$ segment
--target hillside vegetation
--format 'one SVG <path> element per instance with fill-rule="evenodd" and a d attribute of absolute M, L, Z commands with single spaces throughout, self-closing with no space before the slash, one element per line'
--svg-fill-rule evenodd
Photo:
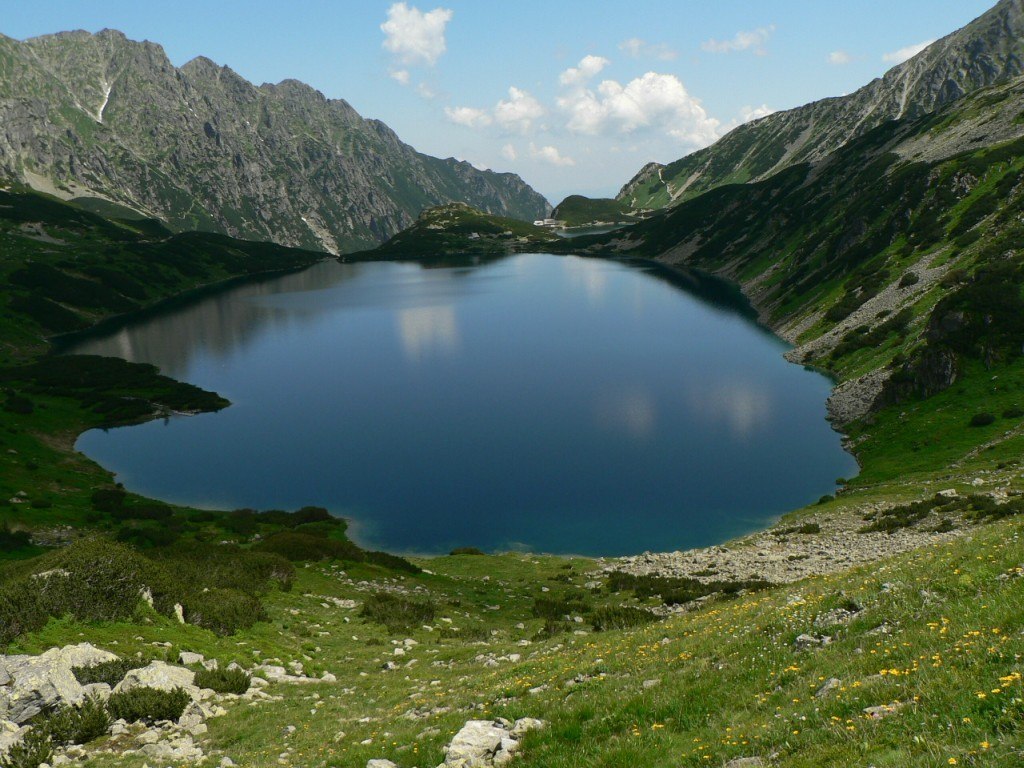
<path fill-rule="evenodd" d="M 633 222 L 637 220 L 629 206 L 618 200 L 610 198 L 590 198 L 580 195 L 570 195 L 557 205 L 551 217 L 570 227 L 584 226 L 592 224 L 604 224 Z"/>

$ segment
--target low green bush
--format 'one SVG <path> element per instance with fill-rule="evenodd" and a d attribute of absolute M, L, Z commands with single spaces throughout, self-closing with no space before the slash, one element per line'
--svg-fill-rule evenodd
<path fill-rule="evenodd" d="M 149 662 L 135 658 L 119 658 L 92 666 L 80 667 L 75 667 L 71 670 L 78 682 L 82 685 L 87 685 L 99 683 L 104 683 L 112 687 L 121 682 L 129 671 L 146 666 Z"/>
<path fill-rule="evenodd" d="M 553 621 L 561 621 L 568 615 L 585 613 L 590 609 L 590 605 L 582 595 L 566 594 L 566 595 L 535 598 L 531 611 L 533 617 Z"/>
<path fill-rule="evenodd" d="M 128 722 L 142 722 L 150 724 L 163 720 L 176 721 L 182 714 L 191 701 L 190 694 L 179 688 L 169 691 L 142 687 L 138 687 L 112 694 L 107 703 L 107 710 L 114 719 L 122 719 Z"/>
<path fill-rule="evenodd" d="M 385 592 L 380 592 L 367 595 L 359 616 L 383 625 L 393 632 L 409 629 L 431 623 L 434 618 L 436 609 L 434 603 L 428 600 L 420 601 Z"/>
<path fill-rule="evenodd" d="M 603 631 L 632 628 L 656 621 L 658 617 L 649 610 L 627 606 L 606 606 L 593 611 L 588 617 L 595 631 Z"/>
<path fill-rule="evenodd" d="M 202 669 L 196 672 L 194 684 L 201 688 L 210 689 L 223 694 L 244 694 L 249 690 L 251 683 L 251 676 L 240 669 L 217 669 L 212 670 Z"/>
<path fill-rule="evenodd" d="M 969 427 L 979 427 L 991 425 L 996 420 L 994 414 L 983 412 L 972 416 L 969 422 Z"/>
<path fill-rule="evenodd" d="M 78 707 L 64 707 L 47 716 L 39 726 L 48 730 L 54 745 L 66 746 L 76 744 L 85 744 L 106 734 L 112 723 L 112 719 L 103 702 L 97 698 L 89 697 Z"/>
<path fill-rule="evenodd" d="M 257 622 L 266 620 L 267 616 L 259 598 L 234 589 L 213 588 L 198 592 L 185 598 L 183 602 L 185 618 L 187 622 L 210 630 L 220 636 L 226 636 L 250 627 Z"/>
<path fill-rule="evenodd" d="M 11 747 L 4 758 L 0 759 L 0 768 L 36 768 L 44 763 L 48 763 L 53 754 L 53 742 L 48 731 L 45 727 L 31 729 L 20 742 Z"/>
<path fill-rule="evenodd" d="M 476 556 L 485 555 L 483 551 L 475 547 L 459 547 L 454 549 L 449 553 L 451 556 L 468 555 L 472 555 Z"/>
<path fill-rule="evenodd" d="M 716 581 L 703 582 L 695 578 L 679 577 L 666 577 L 630 574 L 616 570 L 610 574 L 607 586 L 609 591 L 616 592 L 627 590 L 633 591 L 637 598 L 642 599 L 657 597 L 666 605 L 684 604 L 708 596 L 731 597 L 743 591 L 760 591 L 774 586 L 771 582 L 757 579 L 750 580 Z"/>
<path fill-rule="evenodd" d="M 304 562 L 337 559 L 357 561 L 363 561 L 363 552 L 351 541 L 331 539 L 302 533 L 287 531 L 273 534 L 255 546 L 255 550 L 279 555 L 292 562 Z"/>

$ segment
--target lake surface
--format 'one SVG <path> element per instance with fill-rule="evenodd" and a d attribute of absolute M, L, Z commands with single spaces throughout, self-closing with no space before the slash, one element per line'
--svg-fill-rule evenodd
<path fill-rule="evenodd" d="M 318 504 L 351 519 L 358 542 L 395 552 L 440 553 L 457 546 L 610 555 L 707 545 L 768 524 L 777 515 L 832 491 L 836 477 L 853 475 L 857 466 L 824 419 L 829 380 L 782 359 L 786 346 L 752 322 L 749 309 L 730 286 L 698 276 L 604 260 L 522 254 L 486 264 L 427 268 L 411 263 L 319 264 L 304 272 L 239 286 L 77 343 L 70 352 L 111 355 L 158 365 L 167 374 L 222 394 L 234 404 L 216 415 L 182 416 L 82 435 L 76 447 L 118 475 L 130 490 L 174 502 L 214 508 L 290 509 Z"/>

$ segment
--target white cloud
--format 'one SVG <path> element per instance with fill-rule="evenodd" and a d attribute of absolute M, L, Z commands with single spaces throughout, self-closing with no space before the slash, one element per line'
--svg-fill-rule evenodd
<path fill-rule="evenodd" d="M 445 31 L 446 26 L 453 16 L 453 10 L 438 7 L 425 13 L 414 7 L 407 6 L 405 2 L 398 2 L 389 7 L 387 20 L 379 26 L 385 35 L 384 48 L 396 56 L 399 61 L 408 65 L 416 64 L 433 65 L 446 50 Z"/>
<path fill-rule="evenodd" d="M 851 55 L 846 50 L 837 50 L 829 53 L 827 57 L 827 61 L 830 65 L 837 66 L 845 65 L 851 63 L 852 59 Z"/>
<path fill-rule="evenodd" d="M 492 117 L 484 110 L 471 107 L 446 107 L 444 111 L 447 117 L 451 122 L 468 127 L 473 128 L 483 127 L 492 124 Z"/>
<path fill-rule="evenodd" d="M 934 40 L 928 40 L 915 44 L 906 46 L 893 52 L 886 53 L 882 55 L 882 61 L 887 63 L 896 64 L 902 63 L 913 57 L 935 42 Z"/>
<path fill-rule="evenodd" d="M 542 105 L 534 97 L 524 90 L 511 86 L 508 92 L 510 97 L 506 100 L 500 100 L 493 110 L 493 118 L 495 123 L 507 130 L 527 133 L 531 128 L 533 121 L 544 115 L 545 111 Z"/>
<path fill-rule="evenodd" d="M 533 158 L 552 165 L 559 166 L 571 166 L 575 165 L 575 161 L 570 157 L 561 155 L 560 151 L 556 147 L 549 145 L 538 147 L 532 141 L 529 146 L 530 156 Z"/>
<path fill-rule="evenodd" d="M 689 95 L 681 81 L 674 75 L 649 72 L 625 85 L 613 80 L 605 80 L 598 87 L 597 92 L 587 89 L 578 89 L 560 98 L 557 104 L 570 115 L 566 126 L 575 133 L 598 134 L 609 131 L 629 133 L 642 128 L 663 128 L 668 135 L 695 146 L 706 146 L 718 137 L 719 122 L 707 114 L 698 100 Z"/>
<path fill-rule="evenodd" d="M 567 69 L 561 73 L 559 80 L 562 85 L 573 85 L 585 82 L 605 68 L 611 62 L 604 57 L 588 55 L 581 59 L 577 67 L 572 67 Z"/>
<path fill-rule="evenodd" d="M 512 161 L 516 160 L 518 155 L 516 150 L 514 146 L 510 143 L 504 145 L 501 149 L 501 156 L 507 160 Z"/>
<path fill-rule="evenodd" d="M 660 60 L 673 60 L 678 56 L 677 52 L 664 43 L 650 43 L 640 38 L 635 37 L 626 40 L 619 44 L 618 48 L 636 59 L 642 56 L 648 56 L 656 58 Z"/>
<path fill-rule="evenodd" d="M 426 99 L 433 99 L 437 97 L 437 94 L 432 87 L 423 82 L 417 83 L 416 89 L 417 93 L 422 97 Z"/>
<path fill-rule="evenodd" d="M 747 105 L 742 107 L 740 111 L 739 123 L 746 123 L 751 121 L 760 119 L 774 113 L 776 110 L 770 107 L 766 104 L 755 107 Z"/>
<path fill-rule="evenodd" d="M 410 74 L 408 70 L 402 69 L 398 70 L 392 70 L 389 74 L 391 78 L 392 78 L 404 86 L 409 84 L 410 80 Z"/>
<path fill-rule="evenodd" d="M 775 28 L 774 24 L 752 30 L 739 32 L 730 40 L 721 40 L 711 39 L 704 42 L 701 46 L 703 50 L 714 53 L 727 53 L 751 50 L 758 55 L 763 55 L 767 53 L 765 46 Z"/>

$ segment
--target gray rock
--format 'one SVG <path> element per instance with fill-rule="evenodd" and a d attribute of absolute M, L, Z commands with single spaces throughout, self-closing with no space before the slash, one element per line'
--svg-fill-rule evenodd
<path fill-rule="evenodd" d="M 397 764 L 389 760 L 378 758 L 369 760 L 366 764 L 366 768 L 398 768 Z"/>
<path fill-rule="evenodd" d="M 179 653 L 179 663 L 186 666 L 190 666 L 205 663 L 205 658 L 202 654 L 185 651 Z"/>
<path fill-rule="evenodd" d="M 446 751 L 446 759 L 444 765 L 453 768 L 475 768 L 493 763 L 494 756 L 502 746 L 502 739 L 508 735 L 508 731 L 492 721 L 480 720 L 469 720 L 453 738 Z"/>
<path fill-rule="evenodd" d="M 796 650 L 803 650 L 821 647 L 830 644 L 833 639 L 829 636 L 810 635 L 805 633 L 798 636 L 795 641 Z"/>
<path fill-rule="evenodd" d="M 516 720 L 510 731 L 512 736 L 516 737 L 520 737 L 527 732 L 533 730 L 542 730 L 547 725 L 544 721 L 539 719 L 526 717 Z"/>
<path fill-rule="evenodd" d="M 62 647 L 58 652 L 59 657 L 71 667 L 91 667 L 117 660 L 117 655 L 97 648 L 88 643 L 82 643 L 76 645 Z"/>
<path fill-rule="evenodd" d="M 522 718 L 514 723 L 501 718 L 493 721 L 475 720 L 467 721 L 463 727 L 454 737 L 446 749 L 446 760 L 439 768 L 489 768 L 502 766 L 509 762 L 519 748 L 519 738 L 528 731 L 545 727 L 544 722 L 533 718 Z"/>
<path fill-rule="evenodd" d="M 20 724 L 24 723 L 44 710 L 59 706 L 78 705 L 84 700 L 84 690 L 75 678 L 61 649 L 52 649 L 39 656 L 9 656 L 0 658 L 0 666 L 5 669 L 9 682 L 0 689 L 0 717 Z"/>
<path fill-rule="evenodd" d="M 841 686 L 841 680 L 837 678 L 830 678 L 823 683 L 823 684 L 814 694 L 815 698 L 823 698 L 830 694 L 834 690 Z"/>
<path fill-rule="evenodd" d="M 194 685 L 194 672 L 186 668 L 175 666 L 159 661 L 153 661 L 146 667 L 129 671 L 125 677 L 114 689 L 114 693 L 130 690 L 134 688 L 150 688 L 167 691 L 179 688 L 187 691 L 194 700 L 198 700 L 200 696 L 200 689 Z"/>
<path fill-rule="evenodd" d="M 758 757 L 740 757 L 732 760 L 725 764 L 724 768 L 763 768 L 766 764 L 762 758 Z"/>

